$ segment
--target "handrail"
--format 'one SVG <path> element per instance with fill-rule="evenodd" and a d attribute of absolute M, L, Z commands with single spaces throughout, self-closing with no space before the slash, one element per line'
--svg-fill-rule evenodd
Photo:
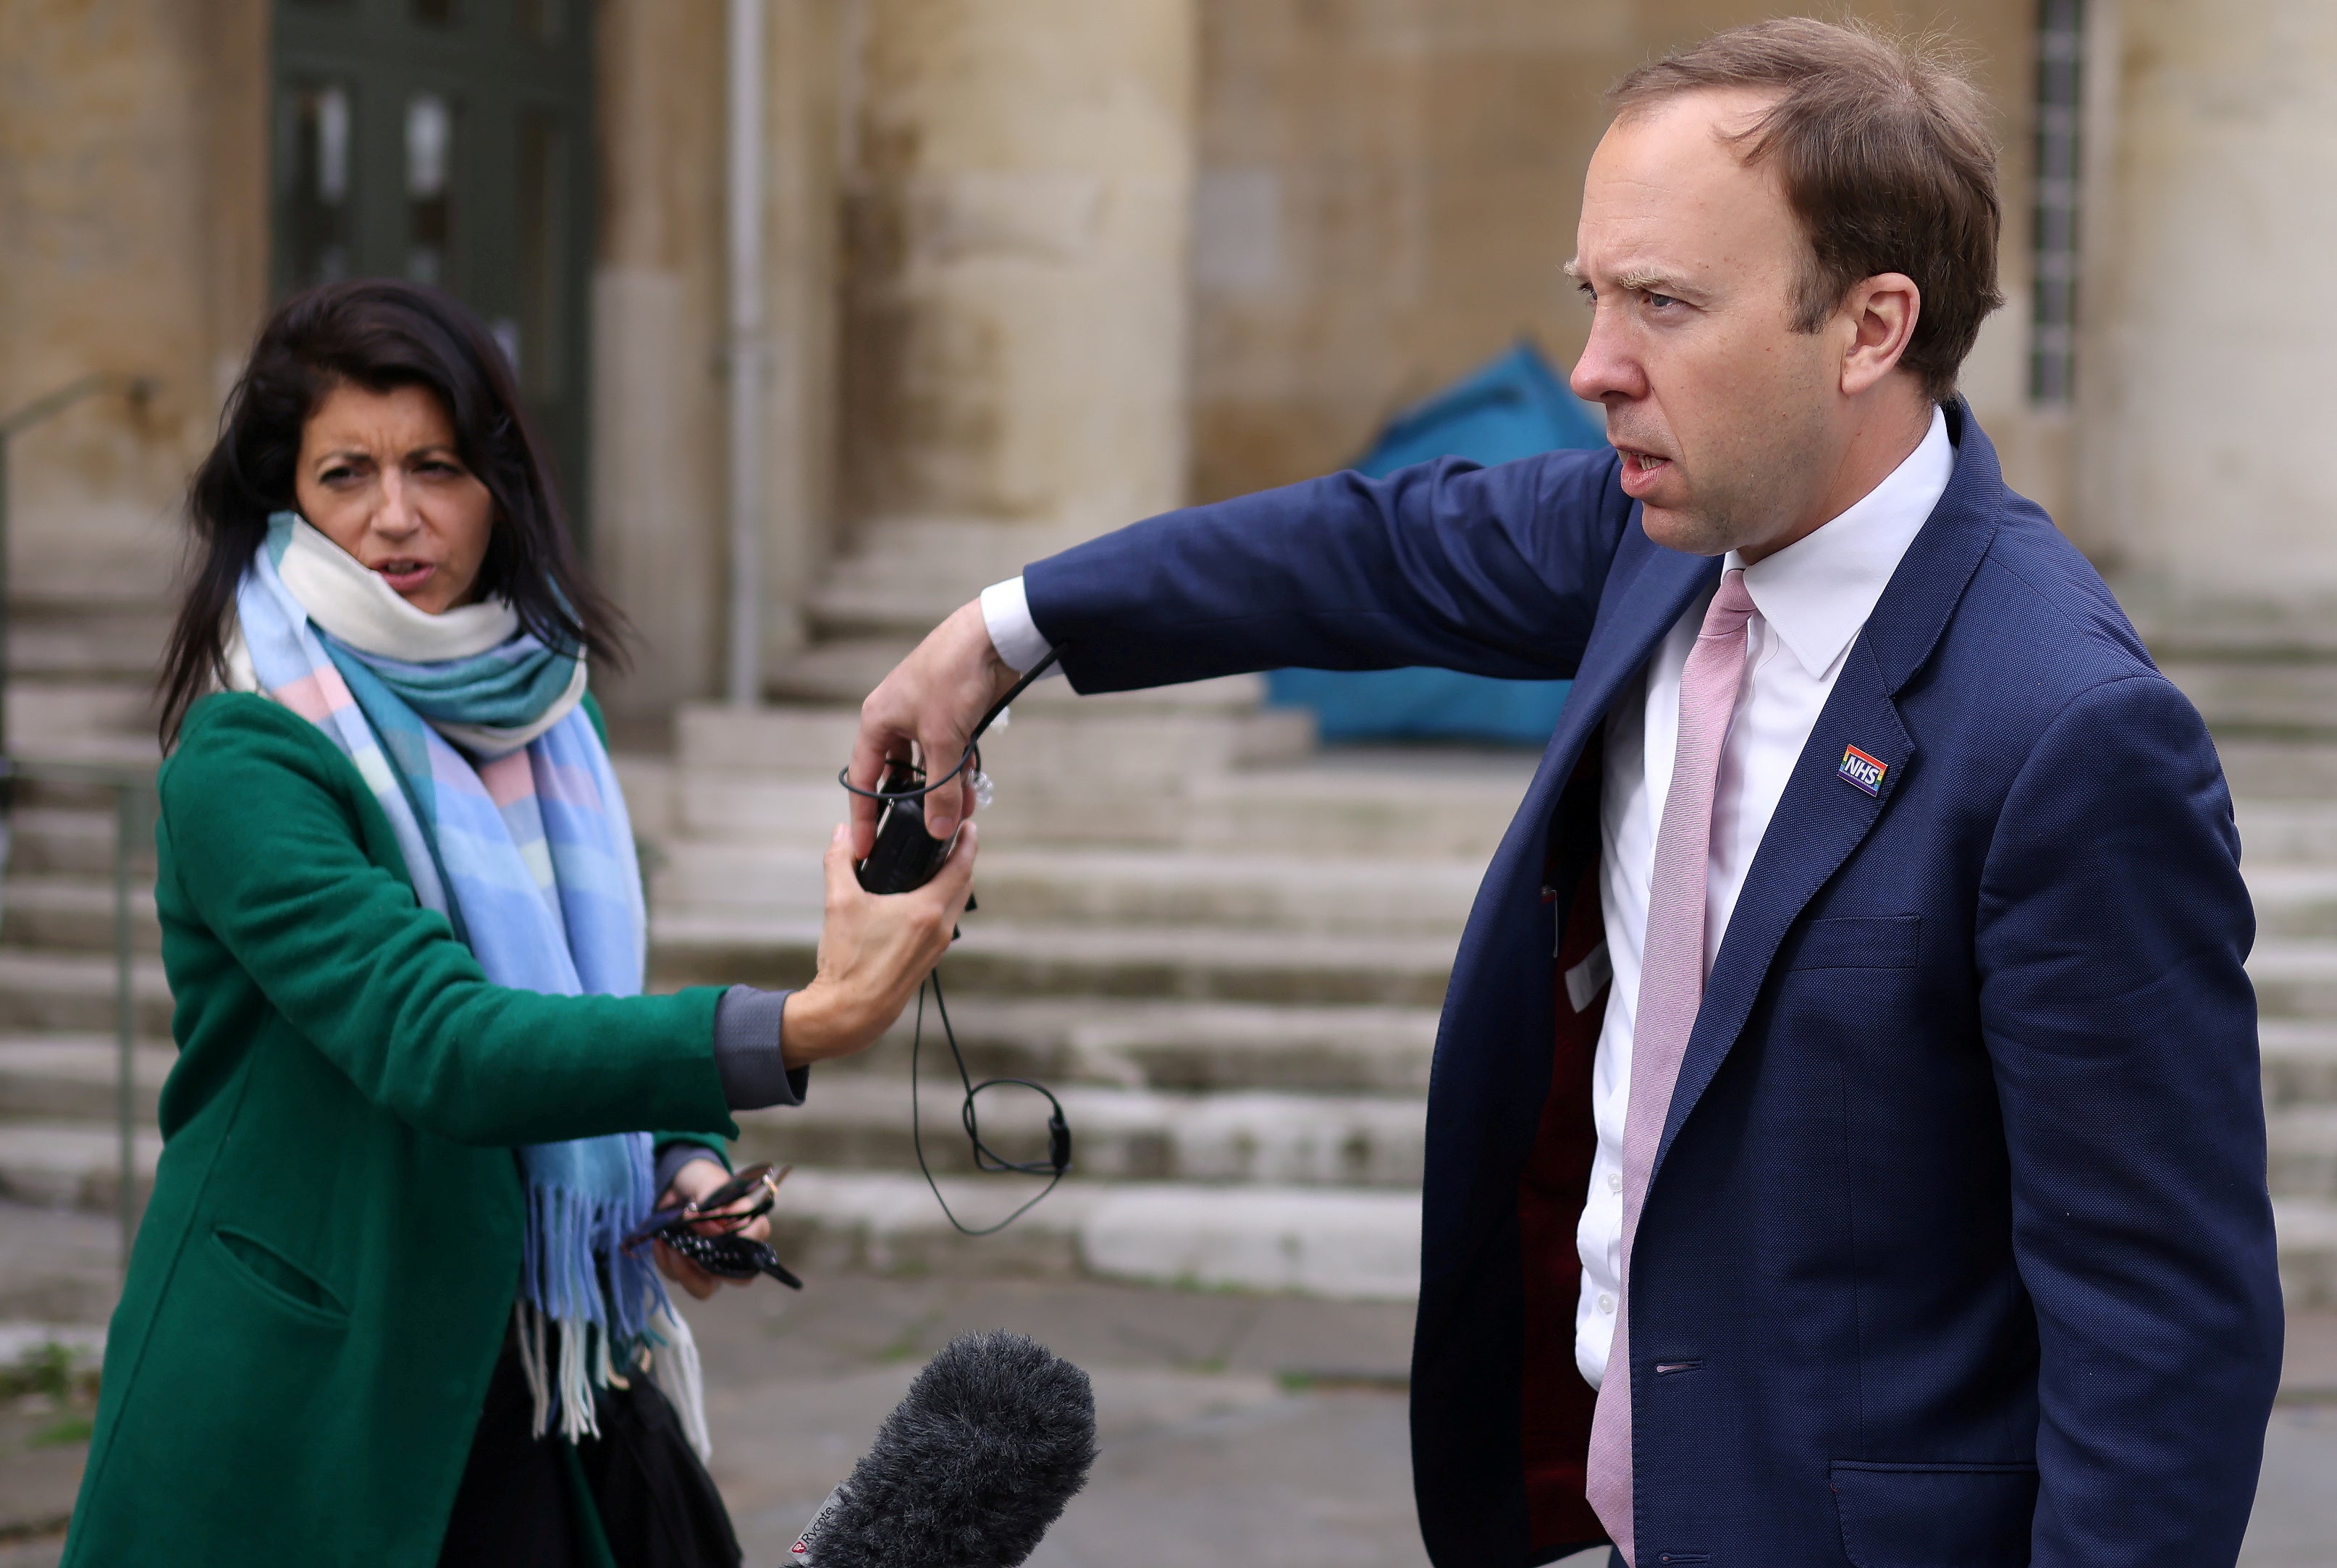
<path fill-rule="evenodd" d="M 121 1266 L 126 1276 L 136 1222 L 135 1100 L 134 1067 L 136 1036 L 132 923 L 130 910 L 130 868 L 138 840 L 151 835 L 154 794 L 153 769 L 115 765 L 34 761 L 9 755 L 7 701 L 10 674 L 10 443 L 14 437 L 89 397 L 118 390 L 139 410 L 153 396 L 160 384 L 152 377 L 99 371 L 75 379 L 0 416 L 0 877 L 4 877 L 12 838 L 7 822 L 18 781 L 55 783 L 112 789 L 115 800 L 114 910 L 118 1055 L 116 1103 L 119 1146 L 117 1205 L 121 1232 Z"/>
<path fill-rule="evenodd" d="M 0 754 L 0 876 L 4 876 L 13 835 L 4 815 L 13 812 L 18 783 L 42 783 L 112 790 L 113 795 L 116 830 L 112 868 L 117 1057 L 116 1105 L 118 1154 L 116 1206 L 120 1231 L 120 1264 L 126 1277 L 140 1208 L 136 1196 L 137 1099 L 135 1076 L 137 1037 L 133 920 L 131 907 L 132 868 L 139 842 L 152 838 L 157 802 L 154 768 L 149 766 L 14 758 Z"/>

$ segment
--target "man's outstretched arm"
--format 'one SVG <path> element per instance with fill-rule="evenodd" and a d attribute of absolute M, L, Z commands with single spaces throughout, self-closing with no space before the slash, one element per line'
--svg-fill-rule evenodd
<path fill-rule="evenodd" d="M 1426 665 L 1515 679 L 1570 677 L 1587 640 L 1608 570 L 1632 511 L 1616 480 L 1613 451 L 1559 452 L 1490 469 L 1446 459 L 1372 481 L 1350 472 L 1151 519 L 1031 566 L 1023 578 L 1031 614 L 1080 692 L 1124 690 L 1288 666 L 1357 669 Z M 942 770 L 954 764 L 973 726 L 1017 677 L 992 642 L 979 601 L 960 607 L 865 702 L 850 777 L 867 789 L 913 739 Z M 967 792 L 938 791 L 926 803 L 928 830 L 944 836 L 972 805 Z M 855 851 L 865 855 L 874 837 L 875 802 L 854 797 Z"/>

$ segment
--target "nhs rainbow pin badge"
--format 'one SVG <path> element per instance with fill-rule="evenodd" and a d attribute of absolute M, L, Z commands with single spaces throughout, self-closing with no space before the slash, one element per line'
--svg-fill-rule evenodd
<path fill-rule="evenodd" d="M 1838 776 L 1871 796 L 1878 796 L 1888 765 L 1853 745 L 1846 745 L 1838 768 Z"/>

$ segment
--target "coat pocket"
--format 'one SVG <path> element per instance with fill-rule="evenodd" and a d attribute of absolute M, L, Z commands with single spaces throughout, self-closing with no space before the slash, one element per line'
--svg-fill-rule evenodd
<path fill-rule="evenodd" d="M 1827 918 L 1812 920 L 1792 940 L 1782 967 L 1791 969 L 1908 969 L 1916 966 L 1920 949 L 1921 916 L 1906 915 Z"/>
<path fill-rule="evenodd" d="M 1830 1468 L 1846 1554 L 1854 1568 L 2021 1568 L 2029 1562 L 2029 1542 L 2039 1482 L 2036 1466 L 2020 1463 L 1926 1464 L 1834 1461 Z"/>
<path fill-rule="evenodd" d="M 337 1293 L 314 1273 L 269 1243 L 241 1230 L 220 1225 L 213 1230 L 210 1242 L 220 1251 L 230 1275 L 279 1308 L 319 1324 L 343 1328 L 348 1320 L 348 1309 Z"/>

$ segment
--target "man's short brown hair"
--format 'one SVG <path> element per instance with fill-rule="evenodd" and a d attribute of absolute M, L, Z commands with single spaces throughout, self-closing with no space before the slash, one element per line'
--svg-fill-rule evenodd
<path fill-rule="evenodd" d="M 1812 254 L 1798 292 L 1794 327 L 1818 331 L 1855 284 L 1881 273 L 1901 272 L 1914 279 L 1921 295 L 1918 324 L 1902 360 L 1934 401 L 1946 402 L 1985 317 L 2004 302 L 1996 284 L 2000 209 L 1997 190 L 1997 153 L 1981 94 L 1957 64 L 1926 50 L 1852 25 L 1792 17 L 1732 29 L 1632 71 L 1611 90 L 1608 100 L 1619 119 L 1687 93 L 1725 88 L 1775 92 L 1777 101 L 1736 139 L 1748 165 L 1775 157 L 1786 195 L 1809 239 Z"/>

